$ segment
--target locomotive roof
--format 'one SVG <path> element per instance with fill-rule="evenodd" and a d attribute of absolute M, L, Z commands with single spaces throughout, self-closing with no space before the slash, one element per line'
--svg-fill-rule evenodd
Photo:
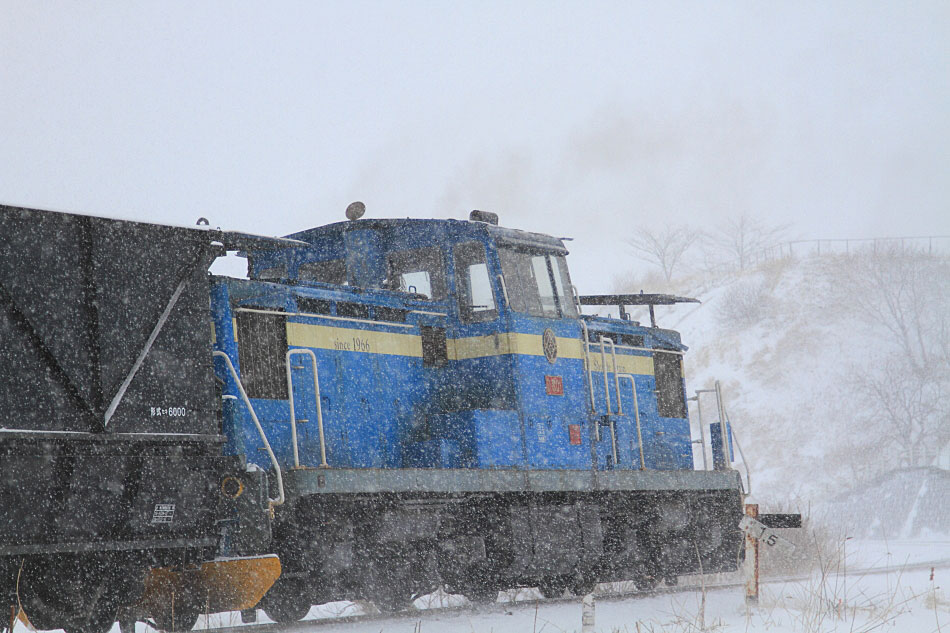
<path fill-rule="evenodd" d="M 343 233 L 355 230 L 373 229 L 390 231 L 397 230 L 407 233 L 417 232 L 424 235 L 441 235 L 448 238 L 475 237 L 490 237 L 500 242 L 519 246 L 541 248 L 564 254 L 569 253 L 562 239 L 543 234 L 493 225 L 483 222 L 449 219 L 380 218 L 382 219 L 361 219 L 353 221 L 342 221 L 291 234 L 287 238 L 311 243 L 334 233 Z"/>

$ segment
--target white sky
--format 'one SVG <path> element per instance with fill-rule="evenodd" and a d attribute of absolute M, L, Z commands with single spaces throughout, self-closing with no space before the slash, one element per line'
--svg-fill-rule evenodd
<path fill-rule="evenodd" d="M 858 3 L 417 2 L 253 3 L 221 2 L 0 2 L 0 202 L 186 225 L 205 215 L 218 227 L 279 235 L 343 218 L 345 205 L 358 198 L 367 204 L 367 217 L 466 217 L 472 207 L 498 212 L 507 226 L 578 238 L 571 244 L 574 275 L 583 292 L 610 291 L 615 270 L 639 265 L 622 242 L 639 226 L 681 221 L 702 229 L 744 211 L 772 224 L 793 222 L 795 236 L 829 238 L 950 233 L 950 2 Z"/>

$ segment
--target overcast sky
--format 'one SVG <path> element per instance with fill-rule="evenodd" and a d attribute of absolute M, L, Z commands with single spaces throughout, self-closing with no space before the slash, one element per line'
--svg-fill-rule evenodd
<path fill-rule="evenodd" d="M 774 3 L 560 2 L 259 2 L 0 2 L 0 203 L 190 225 L 204 215 L 216 226 L 265 234 L 283 234 L 341 219 L 349 201 L 363 200 L 369 217 L 466 217 L 471 208 L 497 211 L 504 225 L 574 238 L 572 264 L 582 292 L 610 291 L 613 278 L 602 271 L 638 265 L 622 242 L 639 226 L 681 221 L 701 229 L 744 212 L 774 224 L 792 222 L 796 237 L 832 237 L 950 234 L 950 2 Z"/>

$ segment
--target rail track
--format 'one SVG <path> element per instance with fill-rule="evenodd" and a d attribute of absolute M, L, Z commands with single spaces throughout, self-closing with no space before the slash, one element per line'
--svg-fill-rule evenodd
<path fill-rule="evenodd" d="M 196 629 L 206 633 L 304 633 L 332 625 L 382 622 L 394 620 L 424 620 L 447 615 L 469 613 L 503 613 L 514 610 L 535 610 L 540 606 L 580 602 L 579 596 L 549 599 L 543 598 L 514 599 L 510 601 L 478 604 L 468 603 L 464 605 L 422 608 L 413 608 L 395 612 L 352 615 L 305 620 L 287 624 L 269 623 L 252 623 L 233 626 Z M 648 590 L 614 590 L 594 591 L 598 601 L 611 602 L 637 597 L 646 597 L 700 591 L 704 585 L 691 583 Z M 936 560 L 904 565 L 849 569 L 847 573 L 835 571 L 836 575 L 859 576 L 892 573 L 925 569 L 950 567 L 950 557 Z M 800 581 L 810 579 L 814 574 L 803 574 L 762 578 L 760 584 L 773 584 Z M 705 584 L 705 591 L 745 587 L 745 582 L 732 582 Z"/>

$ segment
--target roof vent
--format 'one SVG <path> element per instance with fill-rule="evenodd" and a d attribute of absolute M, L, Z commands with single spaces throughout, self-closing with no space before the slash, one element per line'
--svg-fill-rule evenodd
<path fill-rule="evenodd" d="M 469 216 L 469 220 L 475 222 L 481 222 L 494 225 L 498 225 L 498 216 L 496 213 L 477 210 L 472 210 Z"/>

